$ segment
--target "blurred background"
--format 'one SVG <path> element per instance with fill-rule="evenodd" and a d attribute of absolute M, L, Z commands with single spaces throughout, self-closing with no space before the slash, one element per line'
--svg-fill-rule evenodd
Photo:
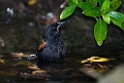
<path fill-rule="evenodd" d="M 48 24 L 54 22 L 59 21 L 59 16 L 63 8 L 62 6 L 66 5 L 66 4 L 68 0 L 15 0 L 7 1 L 9 0 L 0 0 L 0 11 L 1 9 L 0 16 L 0 53 L 2 53 L 14 51 L 32 51 L 36 50 L 37 46 L 42 42 L 42 32 L 44 27 Z M 69 53 L 71 47 L 72 48 L 71 51 L 75 51 L 76 50 L 81 51 L 82 49 L 80 48 L 91 47 L 97 47 L 93 34 L 93 30 L 95 22 L 96 21 L 92 18 L 87 17 L 81 14 L 81 10 L 79 9 L 77 9 L 75 13 L 68 19 L 70 21 L 62 27 L 61 34 L 65 42 L 67 48 Z M 112 24 L 108 26 L 108 35 L 106 40 L 101 48 L 105 46 L 110 46 L 111 48 L 111 44 L 116 45 L 117 45 L 117 48 L 115 49 L 122 47 L 124 39 L 124 34 L 122 30 L 118 27 Z M 124 1 L 122 1 L 122 5 L 121 6 L 118 10 L 119 11 L 123 13 L 124 13 Z"/>

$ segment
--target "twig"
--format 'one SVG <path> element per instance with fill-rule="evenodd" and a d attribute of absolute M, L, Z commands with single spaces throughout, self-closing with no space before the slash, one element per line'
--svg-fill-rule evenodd
<path fill-rule="evenodd" d="M 60 6 L 60 8 L 64 8 L 66 4 L 67 4 L 69 0 L 65 0 Z"/>

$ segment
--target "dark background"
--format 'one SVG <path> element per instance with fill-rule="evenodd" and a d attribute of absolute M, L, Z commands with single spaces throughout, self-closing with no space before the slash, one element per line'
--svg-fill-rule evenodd
<path fill-rule="evenodd" d="M 63 0 L 37 0 L 36 3 L 31 4 L 30 5 L 29 0 L 0 0 L 0 53 L 6 53 L 14 51 L 30 51 L 35 52 L 35 51 L 37 47 L 42 41 L 42 32 L 44 27 L 48 24 L 54 21 L 53 20 L 54 19 L 58 21 L 59 21 L 59 16 L 62 10 L 64 10 L 59 6 L 65 1 Z M 67 48 L 67 52 L 73 52 L 78 51 L 78 53 L 82 53 L 82 51 L 87 49 L 90 50 L 92 49 L 101 50 L 103 51 L 107 49 L 113 49 L 114 51 L 120 50 L 123 48 L 124 42 L 123 44 L 124 38 L 124 32 L 118 27 L 112 24 L 110 25 L 108 25 L 108 34 L 107 39 L 106 39 L 101 47 L 97 46 L 96 42 L 94 38 L 93 30 L 95 22 L 95 19 L 88 17 L 85 16 L 81 14 L 81 10 L 77 8 L 77 9 L 73 15 L 69 18 L 69 22 L 64 25 L 61 31 L 61 35 L 65 42 Z M 123 6 L 124 1 L 122 0 L 122 4 L 120 8 L 117 10 L 120 11 L 122 13 L 124 13 L 124 4 Z M 53 21 L 48 21 L 50 20 L 48 16 L 49 13 L 52 13 L 54 18 L 51 20 Z"/>

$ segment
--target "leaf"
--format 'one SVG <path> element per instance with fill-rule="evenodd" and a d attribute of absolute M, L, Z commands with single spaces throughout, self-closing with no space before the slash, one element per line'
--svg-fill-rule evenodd
<path fill-rule="evenodd" d="M 76 5 L 76 3 L 75 3 L 71 0 L 69 0 L 68 5 L 69 6 Z"/>
<path fill-rule="evenodd" d="M 109 58 L 96 56 L 92 56 L 92 57 L 82 60 L 81 63 L 92 62 L 90 63 L 95 62 L 107 62 L 111 60 L 115 60 L 115 58 Z"/>
<path fill-rule="evenodd" d="M 110 0 L 105 0 L 103 4 L 102 5 L 101 10 L 103 14 L 107 13 L 109 11 L 110 7 Z"/>
<path fill-rule="evenodd" d="M 121 24 L 121 26 L 122 28 L 120 29 L 124 30 L 124 20 Z"/>
<path fill-rule="evenodd" d="M 105 22 L 100 18 L 101 19 L 98 19 L 95 25 L 94 30 L 94 36 L 96 41 L 99 46 L 101 46 L 102 45 L 104 40 L 106 39 L 107 33 L 107 26 Z"/>
<path fill-rule="evenodd" d="M 120 20 L 112 17 L 111 16 L 111 21 L 116 25 L 120 27 L 121 27 L 121 22 L 119 21 Z"/>
<path fill-rule="evenodd" d="M 70 6 L 64 9 L 61 14 L 60 17 L 61 20 L 66 18 L 72 14 L 75 10 L 76 9 L 76 5 L 72 5 L 74 6 Z"/>
<path fill-rule="evenodd" d="M 102 7 L 104 0 L 98 0 L 100 7 Z"/>
<path fill-rule="evenodd" d="M 83 0 L 79 0 L 79 4 L 81 2 L 83 2 Z"/>
<path fill-rule="evenodd" d="M 102 17 L 104 21 L 108 24 L 110 24 L 110 15 L 108 14 L 102 14 Z"/>
<path fill-rule="evenodd" d="M 75 3 L 78 4 L 78 0 L 71 0 Z"/>
<path fill-rule="evenodd" d="M 114 11 L 114 10 L 118 9 L 121 4 L 121 0 L 114 0 L 110 2 L 110 11 Z"/>
<path fill-rule="evenodd" d="M 89 2 L 82 2 L 78 4 L 78 7 L 82 9 L 83 10 L 85 10 L 93 7 L 92 6 Z"/>
<path fill-rule="evenodd" d="M 90 9 L 88 8 L 93 8 L 97 6 L 97 0 L 88 0 L 85 2 L 79 2 L 78 7 L 82 9 L 83 10 Z"/>
<path fill-rule="evenodd" d="M 0 59 L 0 63 L 4 63 L 4 61 L 1 57 Z"/>
<path fill-rule="evenodd" d="M 119 22 L 123 22 L 124 20 L 124 14 L 123 14 L 119 12 L 114 11 L 107 13 L 111 16 L 110 17 L 117 19 Z"/>
<path fill-rule="evenodd" d="M 85 1 L 90 3 L 92 7 L 96 7 L 97 5 L 97 1 L 99 0 L 87 0 Z"/>
<path fill-rule="evenodd" d="M 123 31 L 124 29 L 124 28 L 122 24 L 123 24 L 124 20 L 124 14 L 118 12 L 112 11 L 114 12 L 109 12 L 110 17 L 112 22 L 116 25 L 119 26 Z"/>
<path fill-rule="evenodd" d="M 96 16 L 100 16 L 100 8 L 98 7 L 94 7 L 96 8 L 91 8 L 87 9 L 82 12 L 84 15 L 93 17 Z"/>
<path fill-rule="evenodd" d="M 37 3 L 37 0 L 29 0 L 28 3 L 29 5 L 33 5 Z"/>

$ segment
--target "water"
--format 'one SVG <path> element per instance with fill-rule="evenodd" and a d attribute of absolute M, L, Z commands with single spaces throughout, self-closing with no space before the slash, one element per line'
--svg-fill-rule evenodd
<path fill-rule="evenodd" d="M 63 62 L 59 62 L 41 63 L 37 64 L 29 61 L 21 60 L 20 61 L 16 60 L 14 60 L 18 57 L 26 56 L 30 54 L 32 54 L 32 52 L 21 52 L 5 53 L 1 55 L 0 56 L 0 83 L 38 83 L 96 83 L 96 82 L 98 78 L 91 77 L 94 75 L 96 74 L 92 74 L 91 76 L 87 74 L 84 69 L 90 68 L 87 70 L 86 71 L 89 71 L 91 69 L 95 69 L 97 71 L 101 74 L 105 74 L 106 73 L 117 65 L 121 63 L 122 63 L 123 59 L 120 59 L 124 56 L 116 56 L 123 54 L 123 50 L 121 48 L 117 53 L 113 50 L 100 48 L 99 50 L 95 50 L 99 48 L 100 47 L 94 47 L 96 48 L 89 47 L 91 48 L 86 48 L 80 49 L 80 51 L 74 50 L 69 52 L 69 50 L 67 53 L 64 61 Z M 117 60 L 107 62 L 95 63 L 90 63 L 88 62 L 83 64 L 80 62 L 84 59 L 86 59 L 96 54 L 103 57 L 103 56 L 106 57 L 110 58 L 112 57 L 116 59 Z M 102 68 L 103 67 L 105 68 Z"/>
<path fill-rule="evenodd" d="M 1 55 L 1 59 L 4 60 L 4 61 L 0 63 L 0 83 L 37 83 L 67 83 L 65 82 L 72 83 L 94 83 L 96 80 L 91 77 L 88 76 L 79 71 L 79 70 L 82 66 L 83 65 L 79 62 L 82 60 L 78 58 L 82 58 L 81 57 L 77 55 L 77 57 L 72 54 L 67 54 L 65 58 L 65 61 L 61 62 L 59 62 L 36 64 L 29 61 L 15 61 L 15 56 L 12 55 L 12 53 L 7 53 L 3 55 Z M 23 54 L 25 54 L 24 52 Z"/>

